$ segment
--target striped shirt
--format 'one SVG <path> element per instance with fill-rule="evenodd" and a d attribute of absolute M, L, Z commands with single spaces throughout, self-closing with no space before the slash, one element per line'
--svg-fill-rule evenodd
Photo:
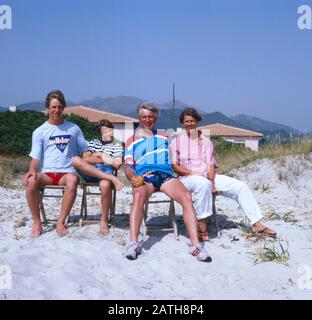
<path fill-rule="evenodd" d="M 90 141 L 89 140 L 87 152 L 88 151 L 89 151 L 93 153 L 100 152 L 112 158 L 123 157 L 123 148 L 121 144 L 114 139 L 112 142 L 108 142 L 102 141 L 98 139 L 94 139 Z"/>
<path fill-rule="evenodd" d="M 173 172 L 169 155 L 169 144 L 168 137 L 165 132 L 158 131 L 154 131 L 153 137 L 146 137 L 139 135 L 134 135 L 127 140 L 125 151 L 125 165 L 126 167 L 134 169 L 137 175 L 142 175 L 149 171 L 158 171 L 173 175 Z"/>

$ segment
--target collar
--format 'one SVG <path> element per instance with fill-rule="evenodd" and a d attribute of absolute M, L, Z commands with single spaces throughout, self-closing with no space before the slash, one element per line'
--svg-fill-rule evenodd
<path fill-rule="evenodd" d="M 105 145 L 113 142 L 114 139 L 110 141 L 103 141 L 101 138 L 100 142 L 101 140 L 102 145 Z"/>
<path fill-rule="evenodd" d="M 194 129 L 197 130 L 198 136 L 197 136 L 199 141 L 202 141 L 203 139 L 202 131 L 198 129 Z M 195 139 L 190 139 L 190 133 L 188 133 L 185 129 L 183 134 L 189 138 L 190 140 L 194 140 Z"/>

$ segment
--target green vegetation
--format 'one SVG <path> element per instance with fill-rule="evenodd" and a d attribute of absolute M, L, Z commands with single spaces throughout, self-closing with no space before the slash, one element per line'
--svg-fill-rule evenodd
<path fill-rule="evenodd" d="M 297 222 L 297 220 L 295 218 L 294 214 L 292 210 L 290 210 L 284 213 L 280 213 L 275 210 L 276 209 L 271 209 L 267 214 L 267 218 L 271 220 L 283 220 L 286 222 Z"/>
<path fill-rule="evenodd" d="M 288 262 L 290 255 L 289 256 L 288 245 L 286 249 L 280 241 L 279 243 L 279 249 L 275 248 L 274 244 L 270 247 L 266 244 L 261 248 L 259 248 L 257 252 L 253 254 L 254 258 L 254 263 L 256 264 L 262 262 L 267 262 L 271 261 L 272 262 L 281 263 L 287 266 L 288 266 Z"/>
<path fill-rule="evenodd" d="M 11 155 L 17 156 L 18 155 L 26 155 L 30 152 L 31 146 L 32 132 L 47 120 L 45 113 L 34 111 L 24 111 L 10 112 L 8 111 L 0 113 L 0 154 Z M 69 116 L 65 116 L 66 119 L 75 123 L 81 128 L 87 140 L 96 137 L 96 130 L 95 126 L 85 119 L 75 115 L 71 115 Z"/>
<path fill-rule="evenodd" d="M 211 140 L 215 143 L 216 157 L 218 162 L 219 168 L 218 172 L 226 173 L 233 169 L 241 167 L 246 165 L 258 159 L 268 158 L 271 159 L 282 159 L 283 156 L 291 155 L 302 154 L 306 157 L 312 150 L 312 138 L 303 138 L 299 140 L 292 140 L 288 142 L 281 142 L 268 144 L 264 144 L 260 146 L 259 152 L 256 152 L 244 147 L 243 145 L 224 141 L 221 137 L 211 137 Z"/>

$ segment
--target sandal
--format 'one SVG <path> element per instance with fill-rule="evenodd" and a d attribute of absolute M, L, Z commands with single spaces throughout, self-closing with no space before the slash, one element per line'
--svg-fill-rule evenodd
<path fill-rule="evenodd" d="M 260 230 L 256 231 L 253 231 L 252 229 L 252 233 L 256 235 L 260 235 L 269 237 L 276 238 L 277 234 L 276 232 L 275 232 L 271 229 L 267 227 L 264 228 Z"/>
<path fill-rule="evenodd" d="M 199 240 L 200 242 L 209 241 L 209 237 L 207 231 L 202 231 L 198 230 L 198 234 Z"/>

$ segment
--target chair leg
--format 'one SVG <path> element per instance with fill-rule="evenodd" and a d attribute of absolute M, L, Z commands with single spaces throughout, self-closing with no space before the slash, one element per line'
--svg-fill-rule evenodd
<path fill-rule="evenodd" d="M 43 222 L 41 222 L 45 225 L 47 225 L 47 220 L 44 207 L 43 202 L 43 198 L 45 189 L 43 188 L 39 190 L 39 208 L 42 218 Z"/>
<path fill-rule="evenodd" d="M 147 235 L 147 227 L 146 223 L 148 208 L 148 202 L 146 202 L 143 207 L 143 212 L 142 227 L 142 232 L 144 237 L 148 236 Z"/>
<path fill-rule="evenodd" d="M 86 197 L 86 187 L 84 184 L 82 188 L 83 190 L 81 206 L 79 222 L 79 227 L 82 227 L 83 225 L 83 217 L 86 205 L 85 201 Z"/>
<path fill-rule="evenodd" d="M 171 199 L 170 203 L 169 212 L 169 217 L 170 227 L 172 224 L 174 231 L 175 236 L 178 240 L 179 234 L 179 233 L 177 225 L 175 211 L 174 200 Z"/>
<path fill-rule="evenodd" d="M 87 219 L 87 196 L 88 190 L 86 186 L 84 201 L 84 219 Z"/>
<path fill-rule="evenodd" d="M 213 194 L 213 201 L 212 205 L 213 213 L 215 224 L 216 229 L 218 238 L 222 237 L 221 236 L 221 232 L 218 224 L 217 217 L 216 207 L 215 203 L 216 199 L 216 194 Z"/>
<path fill-rule="evenodd" d="M 116 200 L 116 190 L 114 187 L 113 192 L 113 196 L 112 203 L 111 207 L 109 211 L 109 221 L 113 227 L 115 224 L 115 216 Z"/>

